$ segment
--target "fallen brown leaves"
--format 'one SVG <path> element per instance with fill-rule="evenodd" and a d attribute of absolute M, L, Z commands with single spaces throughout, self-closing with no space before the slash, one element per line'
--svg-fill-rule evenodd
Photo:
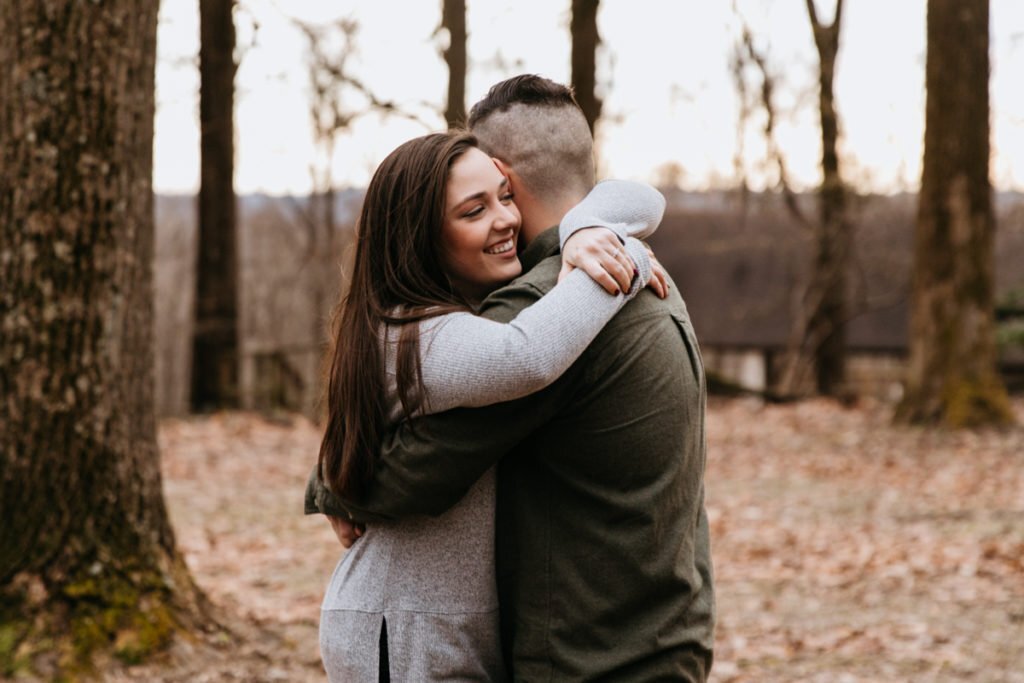
<path fill-rule="evenodd" d="M 211 642 L 179 643 L 165 662 L 109 673 L 108 680 L 189 683 L 236 681 L 248 683 L 275 682 L 321 682 L 325 680 L 319 658 L 317 629 L 321 594 L 343 550 L 323 518 L 302 516 L 302 493 L 319 446 L 320 430 L 299 416 L 282 416 L 271 420 L 254 414 L 228 413 L 209 417 L 163 420 L 159 432 L 165 492 L 179 547 L 200 586 L 227 617 L 225 625 L 231 633 Z"/>
<path fill-rule="evenodd" d="M 876 405 L 847 410 L 823 401 L 774 407 L 740 400 L 713 402 L 709 411 L 708 511 L 712 527 L 719 609 L 714 682 L 1024 681 L 1024 431 L 957 433 L 891 427 L 887 410 Z M 324 681 L 317 654 L 318 604 L 341 549 L 323 519 L 301 516 L 302 489 L 320 442 L 317 428 L 298 417 L 272 422 L 255 415 L 226 414 L 205 418 L 163 421 L 160 432 L 166 491 L 179 543 L 198 581 L 216 603 L 256 629 L 250 641 L 225 643 L 221 650 L 197 649 L 168 663 L 116 673 L 114 680 L 179 681 Z M 1014 405 L 1024 425 L 1024 400 Z"/>
<path fill-rule="evenodd" d="M 274 421 L 238 413 L 186 420 L 165 420 L 160 432 L 166 490 L 181 549 L 189 565 L 207 591 L 221 598 L 242 614 L 269 623 L 317 623 L 321 592 L 343 550 L 322 518 L 302 516 L 303 489 L 319 448 L 320 430 L 297 415 Z"/>
<path fill-rule="evenodd" d="M 715 554 L 719 615 L 714 681 L 1024 681 L 1024 431 L 950 432 L 890 426 L 888 410 L 876 406 L 847 410 L 825 401 L 770 407 L 746 401 L 715 402 L 709 413 L 709 454 L 707 500 Z M 1024 404 L 1016 402 L 1017 415 L 1024 424 Z"/>

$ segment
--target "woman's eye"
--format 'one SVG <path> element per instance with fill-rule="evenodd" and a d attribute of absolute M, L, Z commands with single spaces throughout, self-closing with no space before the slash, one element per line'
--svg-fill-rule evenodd
<path fill-rule="evenodd" d="M 483 211 L 483 206 L 477 206 L 464 214 L 464 218 L 471 218 L 480 215 Z"/>
<path fill-rule="evenodd" d="M 502 196 L 501 199 L 504 202 L 511 202 L 514 198 L 514 193 L 510 192 Z"/>

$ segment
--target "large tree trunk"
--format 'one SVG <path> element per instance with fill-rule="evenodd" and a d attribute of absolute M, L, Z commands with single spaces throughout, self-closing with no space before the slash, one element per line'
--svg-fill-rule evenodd
<path fill-rule="evenodd" d="M 993 249 L 995 225 L 989 176 L 989 0 L 929 0 L 927 17 L 926 110 L 925 148 L 916 232 L 909 367 L 905 395 L 897 411 L 898 420 L 964 426 L 1006 422 L 1012 419 L 1005 390 L 997 372 L 993 303 Z"/>
<path fill-rule="evenodd" d="M 602 102 L 596 94 L 596 53 L 600 40 L 597 24 L 599 0 L 573 0 L 570 30 L 572 40 L 571 63 L 571 82 L 577 100 L 586 118 L 593 135 L 596 123 L 601 114 Z"/>
<path fill-rule="evenodd" d="M 466 125 L 465 95 L 465 83 L 467 71 L 467 50 L 466 5 L 465 0 L 443 0 L 441 28 L 447 31 L 450 45 L 442 52 L 449 71 L 449 79 L 445 117 L 449 129 Z"/>
<path fill-rule="evenodd" d="M 805 339 L 813 354 L 817 391 L 823 395 L 836 396 L 844 391 L 846 348 L 846 324 L 848 317 L 847 288 L 851 243 L 851 229 L 846 217 L 844 186 L 840 174 L 837 148 L 838 136 L 838 121 L 833 92 L 835 61 L 838 54 L 843 1 L 837 0 L 834 19 L 827 25 L 819 21 L 813 0 L 805 0 L 819 57 L 819 108 L 822 138 L 822 184 L 819 190 L 820 224 L 816 226 L 814 259 L 807 301 L 809 309 Z"/>
<path fill-rule="evenodd" d="M 238 383 L 238 336 L 236 234 L 236 201 L 233 184 L 234 144 L 233 112 L 235 63 L 234 59 L 235 37 L 232 10 L 235 0 L 200 0 L 200 81 L 201 175 L 198 205 L 198 251 L 191 389 L 191 407 L 196 411 L 239 406 Z"/>
<path fill-rule="evenodd" d="M 0 397 L 0 678 L 32 669 L 49 678 L 61 670 L 86 668 L 95 650 L 109 650 L 125 661 L 136 661 L 167 642 L 174 630 L 197 614 L 201 600 L 177 551 L 162 495 L 153 403 L 154 366 L 152 320 L 153 207 L 151 182 L 157 0 L 108 0 L 102 3 L 71 0 L 4 0 L 0 10 Z"/>

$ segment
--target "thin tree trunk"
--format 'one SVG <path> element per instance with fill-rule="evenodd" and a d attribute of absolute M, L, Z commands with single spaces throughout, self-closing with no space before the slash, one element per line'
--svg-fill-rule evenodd
<path fill-rule="evenodd" d="M 811 235 L 812 245 L 808 282 L 797 300 L 782 370 L 776 386 L 781 397 L 803 394 L 809 370 L 814 370 L 814 387 L 821 394 L 840 397 L 845 393 L 845 325 L 850 316 L 847 288 L 851 258 L 852 230 L 846 216 L 846 193 L 841 177 L 837 148 L 839 127 L 833 92 L 835 61 L 838 53 L 843 0 L 837 0 L 834 19 L 828 26 L 819 21 L 813 0 L 805 0 L 819 59 L 819 112 L 822 136 L 822 183 L 818 192 L 818 215 L 816 220 L 807 216 L 790 184 L 785 160 L 776 140 L 775 80 L 769 70 L 766 57 L 755 46 L 751 30 L 744 21 L 741 37 L 734 54 L 733 72 L 744 108 L 746 87 L 743 70 L 746 63 L 755 66 L 761 77 L 760 102 L 765 112 L 764 132 L 769 158 L 777 167 L 784 205 L 795 221 Z M 742 123 L 750 113 L 745 110 L 741 113 L 741 135 Z"/>
<path fill-rule="evenodd" d="M 838 52 L 843 1 L 837 0 L 834 19 L 828 26 L 819 21 L 813 0 L 805 0 L 819 57 L 819 108 L 822 137 L 822 166 L 823 178 L 819 193 L 820 222 L 815 234 L 815 255 L 807 302 L 810 308 L 805 339 L 814 356 L 816 384 L 819 393 L 837 397 L 844 389 L 846 350 L 846 321 L 848 317 L 847 288 L 851 243 L 851 229 L 845 215 L 846 195 L 840 172 L 837 148 L 838 136 L 838 121 L 833 90 L 835 63 Z"/>
<path fill-rule="evenodd" d="M 324 233 L 324 244 L 309 255 L 310 262 L 316 266 L 311 270 L 315 279 L 312 294 L 313 309 L 312 326 L 312 346 L 317 350 L 313 376 L 315 384 L 305 392 L 306 398 L 303 407 L 304 413 L 315 420 L 319 420 L 319 406 L 326 387 L 320 386 L 323 375 L 321 365 L 327 357 L 330 343 L 329 321 L 332 300 L 331 293 L 336 292 L 338 288 L 337 283 L 340 278 L 338 254 L 338 230 L 334 215 L 336 200 L 336 193 L 332 181 L 328 181 L 316 198 L 320 202 L 321 220 Z M 333 150 L 333 141 L 329 148 Z"/>
<path fill-rule="evenodd" d="M 572 0 L 572 15 L 570 28 L 572 40 L 571 69 L 571 83 L 577 99 L 593 135 L 596 123 L 600 116 L 603 102 L 596 95 L 596 53 L 600 40 L 597 24 L 599 0 Z"/>
<path fill-rule="evenodd" d="M 198 615 L 203 603 L 177 551 L 163 500 L 155 430 L 152 310 L 153 207 L 151 181 L 157 0 L 111 0 L 101 3 L 43 0 L 8 0 L 0 4 L 0 259 L 0 520 L 0 678 L 27 671 L 51 678 L 68 669 L 87 667 L 95 650 L 108 650 L 124 661 L 138 661 L 168 642 L 174 630 Z"/>
<path fill-rule="evenodd" d="M 198 250 L 191 390 L 191 407 L 195 411 L 238 406 L 238 335 L 236 233 L 236 200 L 233 183 L 234 151 L 233 111 L 235 63 L 234 59 L 235 35 L 232 13 L 234 0 L 200 0 L 201 41 L 200 46 L 200 81 L 201 175 L 198 203 Z"/>
<path fill-rule="evenodd" d="M 448 127 L 453 128 L 465 126 L 466 122 L 465 95 L 465 85 L 467 70 L 467 50 L 466 5 L 465 0 L 443 0 L 441 28 L 447 30 L 449 38 L 449 46 L 442 52 L 449 71 L 449 78 L 445 116 Z"/>
<path fill-rule="evenodd" d="M 924 423 L 941 422 L 951 426 L 969 426 L 1009 422 L 1012 418 L 1006 392 L 997 371 L 994 316 L 993 253 L 995 224 L 989 175 L 989 0 L 929 0 L 927 18 L 926 107 L 925 148 L 916 232 L 909 367 L 905 395 L 897 411 L 897 420 Z"/>

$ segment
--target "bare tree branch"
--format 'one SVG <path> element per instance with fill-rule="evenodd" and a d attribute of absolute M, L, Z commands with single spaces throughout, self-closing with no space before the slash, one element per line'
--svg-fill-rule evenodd
<path fill-rule="evenodd" d="M 816 8 L 814 0 L 806 0 L 806 4 L 809 17 L 811 23 L 815 30 L 821 26 L 820 22 L 817 16 Z"/>
<path fill-rule="evenodd" d="M 813 251 L 807 282 L 793 303 L 793 324 L 788 344 L 787 359 L 780 384 L 780 392 L 791 395 L 801 385 L 807 369 L 814 368 L 817 390 L 828 395 L 838 395 L 842 390 L 845 360 L 844 326 L 851 316 L 847 287 L 851 258 L 851 231 L 846 215 L 845 188 L 840 175 L 837 150 L 838 122 L 833 95 L 834 68 L 839 45 L 839 28 L 841 24 L 842 2 L 837 2 L 835 17 L 830 25 L 822 25 L 813 0 L 805 0 L 819 59 L 819 88 L 818 107 L 821 120 L 822 142 L 822 182 L 818 192 L 818 216 L 813 219 L 807 216 L 790 184 L 785 160 L 776 138 L 775 79 L 770 71 L 765 54 L 757 48 L 750 28 L 733 3 L 733 9 L 741 23 L 741 31 L 732 67 L 741 98 L 745 97 L 747 85 L 742 71 L 749 64 L 760 76 L 759 103 L 765 113 L 764 135 L 769 159 L 776 165 L 783 202 L 793 219 L 812 237 Z M 743 111 L 741 103 L 741 121 L 750 114 Z"/>
<path fill-rule="evenodd" d="M 781 191 L 785 206 L 796 222 L 807 231 L 812 232 L 814 228 L 812 221 L 807 217 L 799 204 L 797 196 L 790 183 L 788 169 L 783 155 L 776 138 L 776 128 L 777 112 L 774 99 L 775 79 L 769 69 L 766 56 L 755 46 L 751 28 L 741 16 L 742 25 L 740 48 L 736 56 L 746 63 L 754 66 L 759 73 L 761 81 L 760 93 L 760 103 L 765 112 L 766 118 L 763 131 L 768 149 L 768 155 L 777 168 L 778 176 L 778 186 Z"/>

